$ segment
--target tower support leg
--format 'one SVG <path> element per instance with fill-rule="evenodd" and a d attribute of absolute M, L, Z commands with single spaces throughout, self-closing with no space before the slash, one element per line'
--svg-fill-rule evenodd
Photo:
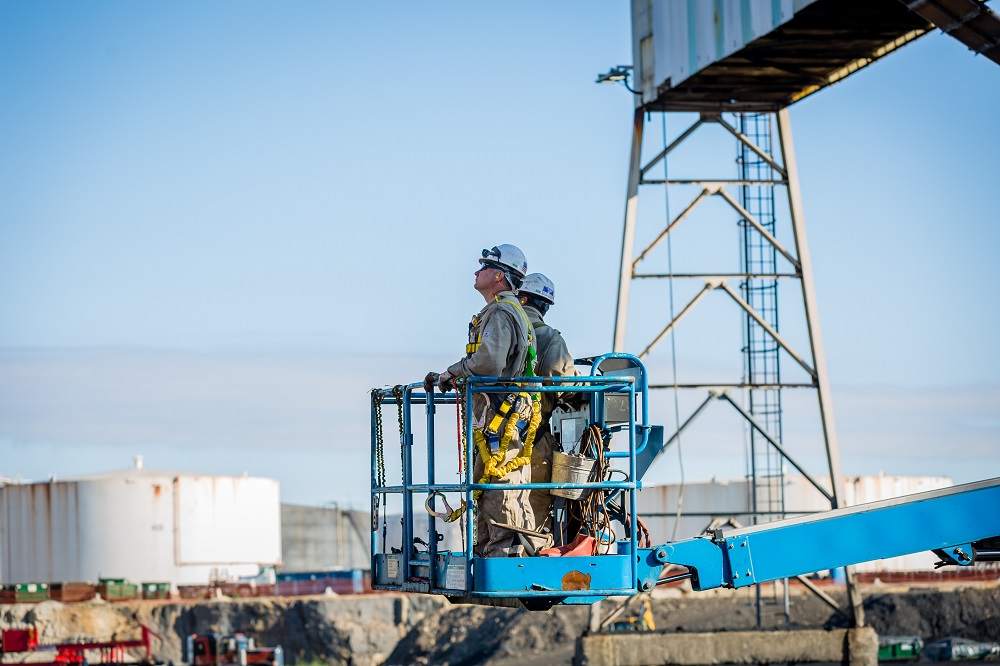
<path fill-rule="evenodd" d="M 791 130 L 787 108 L 776 113 L 781 153 L 787 177 L 787 192 L 791 222 L 801 274 L 801 286 L 813 361 L 821 419 L 831 480 L 832 508 L 840 508 L 844 502 L 844 488 L 840 460 L 839 445 L 836 433 L 829 381 L 818 314 L 814 279 L 806 234 L 801 194 Z M 864 614 L 861 595 L 852 567 L 846 567 L 847 591 L 855 626 L 864 626 Z"/>
<path fill-rule="evenodd" d="M 641 154 L 644 119 L 644 112 L 640 109 L 636 109 L 634 116 L 627 193 L 625 211 L 617 304 L 613 342 L 613 351 L 619 352 L 624 350 L 631 281 L 633 276 L 634 246 L 638 205 L 639 185 L 641 177 Z"/>

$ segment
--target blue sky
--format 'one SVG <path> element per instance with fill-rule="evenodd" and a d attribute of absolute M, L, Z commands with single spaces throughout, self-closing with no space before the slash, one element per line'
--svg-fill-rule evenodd
<path fill-rule="evenodd" d="M 367 389 L 415 379 L 460 355 L 467 320 L 482 304 L 471 285 L 479 249 L 508 241 L 523 247 L 531 269 L 546 272 L 557 284 L 560 301 L 550 317 L 579 356 L 607 350 L 611 343 L 632 104 L 624 88 L 593 85 L 596 73 L 631 60 L 628 3 L 294 3 L 139 4 L 118 2 L 0 4 L 0 304 L 0 474 L 33 479 L 122 467 L 140 453 L 151 467 L 277 476 L 287 501 L 364 503 L 368 461 Z M 1000 68 L 937 32 L 790 109 L 846 473 L 946 474 L 962 482 L 1000 473 L 1000 361 L 993 338 L 999 315 L 992 268 L 1000 244 L 998 171 Z M 706 444 L 687 451 L 688 478 L 737 476 L 742 469 L 716 463 L 738 426 L 721 415 L 702 426 Z M 693 381 L 739 350 L 690 344 L 678 365 Z M 663 309 L 634 307 L 629 345 L 644 345 L 640 331 L 660 325 Z M 806 417 L 788 416 L 788 436 L 816 437 Z M 701 332 L 729 328 L 707 318 L 686 334 L 697 343 Z M 676 479 L 675 463 L 662 460 L 659 478 Z"/>

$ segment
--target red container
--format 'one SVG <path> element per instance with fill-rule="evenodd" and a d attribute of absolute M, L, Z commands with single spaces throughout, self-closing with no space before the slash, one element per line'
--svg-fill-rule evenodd
<path fill-rule="evenodd" d="M 37 635 L 35 627 L 27 629 L 5 629 L 0 632 L 0 647 L 3 653 L 28 652 L 37 645 Z"/>

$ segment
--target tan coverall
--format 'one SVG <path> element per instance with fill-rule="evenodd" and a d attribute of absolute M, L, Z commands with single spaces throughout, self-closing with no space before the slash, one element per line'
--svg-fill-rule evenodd
<path fill-rule="evenodd" d="M 520 376 L 524 373 L 529 344 L 529 326 L 516 307 L 507 301 L 517 302 L 512 291 L 502 291 L 473 318 L 469 332 L 469 342 L 473 345 L 479 343 L 479 347 L 446 370 L 455 377 L 472 375 L 506 377 Z M 508 549 L 521 543 L 515 531 L 491 525 L 490 519 L 525 529 L 534 529 L 534 522 L 527 490 L 485 490 L 477 503 L 475 554 L 487 557 L 508 556 Z M 480 429 L 492 419 L 495 409 L 486 394 L 478 393 L 473 396 L 471 417 L 474 428 Z M 531 466 L 525 465 L 509 473 L 502 481 L 516 484 L 531 482 Z M 524 446 L 516 430 L 507 450 L 505 462 L 521 455 Z M 473 478 L 477 483 L 483 474 L 484 463 L 476 450 Z M 506 394 L 489 394 L 501 399 Z"/>
<path fill-rule="evenodd" d="M 577 376 L 574 361 L 560 332 L 545 323 L 540 312 L 528 304 L 523 309 L 528 316 L 534 330 L 537 356 L 535 369 L 538 376 Z M 549 432 L 549 417 L 563 393 L 541 392 L 542 418 L 534 444 L 531 465 L 531 482 L 540 483 L 551 481 L 552 452 L 556 444 L 556 437 Z M 546 490 L 532 490 L 529 497 L 536 525 L 541 525 L 547 518 L 553 499 Z"/>

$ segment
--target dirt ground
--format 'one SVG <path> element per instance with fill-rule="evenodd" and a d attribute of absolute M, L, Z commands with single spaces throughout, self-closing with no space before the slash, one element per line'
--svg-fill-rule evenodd
<path fill-rule="evenodd" d="M 385 663 L 390 664 L 432 664 L 446 666 L 485 664 L 493 666 L 540 666 L 544 664 L 572 664 L 576 639 L 587 625 L 588 608 L 565 606 L 542 612 L 453 605 L 427 617 L 403 638 Z M 1000 585 L 974 587 L 895 589 L 874 586 L 865 590 L 866 621 L 881 635 L 915 635 L 927 642 L 952 635 L 977 640 L 1000 641 Z M 657 631 L 690 632 L 751 630 L 757 627 L 755 592 L 751 589 L 686 593 L 676 590 L 657 590 L 651 602 Z M 846 627 L 846 620 L 811 593 L 793 589 L 790 595 L 790 621 L 786 623 L 781 593 L 765 587 L 761 627 L 766 628 L 812 629 Z M 641 613 L 641 606 L 633 600 L 628 614 Z M 607 613 L 617 604 L 605 601 L 602 610 Z M 831 595 L 843 604 L 843 593 L 835 591 Z"/>
<path fill-rule="evenodd" d="M 588 606 L 561 606 L 545 612 L 451 604 L 442 598 L 423 595 L 377 594 L 373 595 L 233 600 L 116 603 L 92 602 L 65 605 L 54 601 L 0 607 L 0 628 L 36 626 L 42 644 L 86 638 L 103 640 L 135 638 L 144 624 L 163 638 L 154 643 L 154 656 L 164 663 L 181 661 L 183 638 L 192 633 L 248 633 L 262 645 L 282 645 L 289 666 L 328 664 L 368 666 L 379 664 L 430 664 L 446 666 L 535 666 L 572 663 L 578 638 L 588 623 Z M 978 640 L 1000 641 L 1000 585 L 996 584 L 971 587 L 931 588 L 891 588 L 875 586 L 864 589 L 867 620 L 880 635 L 916 635 L 928 641 L 953 635 Z M 752 589 L 687 592 L 677 589 L 657 590 L 651 601 L 657 631 L 688 632 L 752 630 L 756 627 L 755 595 Z M 792 589 L 789 629 L 845 627 L 845 620 L 811 593 Z M 762 628 L 786 627 L 780 597 L 766 587 Z M 624 616 L 640 613 L 642 608 L 634 600 Z M 23 655 L 5 655 L 5 663 L 24 662 Z M 603 603 L 603 613 L 612 610 L 617 603 L 611 599 Z M 843 603 L 842 594 L 835 587 L 831 594 Z"/>

